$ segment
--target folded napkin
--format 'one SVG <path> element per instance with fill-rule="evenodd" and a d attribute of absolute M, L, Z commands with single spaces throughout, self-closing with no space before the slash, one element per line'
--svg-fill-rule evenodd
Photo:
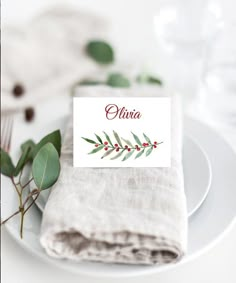
<path fill-rule="evenodd" d="M 2 102 L 1 109 L 5 111 L 13 110 L 17 110 L 31 106 L 35 106 L 39 101 L 47 99 L 53 95 L 68 94 L 68 89 L 74 83 L 86 77 L 99 69 L 98 65 L 85 54 L 85 45 L 89 40 L 100 38 L 107 39 L 108 31 L 108 25 L 105 20 L 91 13 L 82 12 L 73 7 L 64 5 L 50 8 L 34 18 L 26 24 L 15 27 L 3 27 L 1 52 L 2 50 L 2 57 L 1 84 Z M 20 83 L 24 87 L 25 91 L 24 95 L 19 97 L 13 97 L 12 90 L 15 85 Z"/>
<path fill-rule="evenodd" d="M 66 131 L 61 158 L 61 175 L 50 196 L 43 215 L 40 242 L 50 256 L 75 260 L 90 260 L 108 262 L 114 262 L 138 264 L 160 264 L 174 262 L 180 259 L 186 251 L 187 239 L 187 224 L 186 201 L 184 191 L 182 164 L 182 133 L 181 128 L 182 124 L 179 106 L 176 99 L 172 97 L 172 155 L 170 168 L 73 168 L 72 163 L 73 151 L 72 118 Z M 77 92 L 79 96 L 164 96 L 157 87 L 122 89 L 114 89 L 106 87 L 81 87 Z"/>

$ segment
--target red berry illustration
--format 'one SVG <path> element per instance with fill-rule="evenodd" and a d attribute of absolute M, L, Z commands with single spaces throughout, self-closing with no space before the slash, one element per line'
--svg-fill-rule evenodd
<path fill-rule="evenodd" d="M 155 145 L 152 147 L 157 148 L 157 146 Z"/>
<path fill-rule="evenodd" d="M 95 143 L 95 147 L 98 147 L 100 145 L 96 144 Z"/>
<path fill-rule="evenodd" d="M 108 142 L 106 141 L 105 140 L 104 145 L 108 145 Z"/>
<path fill-rule="evenodd" d="M 120 151 L 119 150 L 119 148 L 116 148 L 116 152 Z"/>
<path fill-rule="evenodd" d="M 116 147 L 118 147 L 118 144 L 113 145 Z"/>
<path fill-rule="evenodd" d="M 141 144 L 144 146 L 146 146 L 146 143 Z"/>
<path fill-rule="evenodd" d="M 108 149 L 108 147 L 106 147 L 103 149 L 107 151 Z"/>
<path fill-rule="evenodd" d="M 128 148 L 129 153 L 131 150 L 131 148 Z"/>
<path fill-rule="evenodd" d="M 157 145 L 157 142 L 155 140 L 154 145 Z"/>
<path fill-rule="evenodd" d="M 140 151 L 140 148 L 138 146 L 137 151 Z"/>
<path fill-rule="evenodd" d="M 128 147 L 129 146 L 125 145 L 125 148 L 128 149 Z"/>

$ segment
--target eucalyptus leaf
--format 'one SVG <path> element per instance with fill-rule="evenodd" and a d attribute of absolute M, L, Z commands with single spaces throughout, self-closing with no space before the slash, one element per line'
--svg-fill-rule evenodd
<path fill-rule="evenodd" d="M 150 147 L 146 152 L 146 156 L 149 156 L 153 150 L 153 147 Z"/>
<path fill-rule="evenodd" d="M 149 75 L 144 73 L 142 74 L 138 76 L 137 75 L 136 81 L 139 83 L 146 83 L 155 84 L 162 85 L 163 83 L 160 79 L 151 75 Z"/>
<path fill-rule="evenodd" d="M 86 85 L 97 85 L 104 84 L 104 82 L 93 80 L 86 79 L 81 81 L 80 80 L 79 85 L 83 85 L 81 86 Z"/>
<path fill-rule="evenodd" d="M 6 152 L 1 148 L 1 152 L 0 150 L 1 156 L 1 173 L 6 176 L 11 177 L 14 175 L 15 168 L 10 157 L 8 153 Z"/>
<path fill-rule="evenodd" d="M 143 135 L 146 141 L 150 144 L 152 144 L 150 139 L 143 133 Z"/>
<path fill-rule="evenodd" d="M 106 157 L 112 153 L 115 149 L 116 148 L 113 148 L 109 150 L 105 152 L 105 154 L 100 158 L 102 159 Z"/>
<path fill-rule="evenodd" d="M 131 86 L 130 82 L 126 77 L 119 73 L 113 73 L 108 76 L 106 84 L 112 87 L 125 88 L 127 88 Z"/>
<path fill-rule="evenodd" d="M 112 147 L 113 145 L 110 138 L 106 132 L 103 132 L 107 140 Z"/>
<path fill-rule="evenodd" d="M 123 150 L 113 157 L 112 156 L 111 160 L 114 160 L 118 158 L 122 155 L 125 150 L 124 148 Z"/>
<path fill-rule="evenodd" d="M 96 144 L 96 142 L 90 139 L 82 137 L 82 139 L 83 139 L 89 143 L 94 144 Z"/>
<path fill-rule="evenodd" d="M 134 147 L 130 141 L 123 138 L 121 138 L 125 143 L 131 147 Z"/>
<path fill-rule="evenodd" d="M 33 153 L 33 157 L 35 157 L 39 151 L 44 145 L 48 143 L 52 143 L 55 148 L 57 151 L 59 156 L 60 156 L 61 150 L 61 135 L 60 130 L 57 130 L 47 135 L 35 146 L 32 155 Z"/>
<path fill-rule="evenodd" d="M 36 145 L 34 141 L 30 139 L 28 140 L 21 145 L 21 149 L 22 153 L 23 153 L 28 150 L 29 147 L 28 160 L 32 161 L 33 159 L 33 152 Z"/>
<path fill-rule="evenodd" d="M 122 144 L 121 140 L 118 134 L 113 130 L 113 133 L 116 140 L 120 147 L 123 147 Z"/>
<path fill-rule="evenodd" d="M 38 189 L 43 190 L 47 189 L 53 185 L 54 185 L 58 178 L 60 173 L 60 164 L 58 152 L 52 143 L 46 143 L 46 144 L 42 146 L 35 157 L 33 161 L 32 168 L 32 173 L 34 181 Z"/>
<path fill-rule="evenodd" d="M 102 145 L 100 146 L 99 146 L 94 149 L 90 152 L 87 154 L 93 154 L 99 151 L 105 147 Z"/>
<path fill-rule="evenodd" d="M 32 148 L 28 147 L 26 148 L 25 148 L 21 155 L 21 156 L 17 164 L 14 172 L 14 176 L 17 176 L 23 168 L 26 163 L 27 163 L 31 149 Z"/>
<path fill-rule="evenodd" d="M 107 42 L 100 40 L 95 40 L 88 42 L 88 44 L 86 46 L 86 51 L 88 55 L 98 63 L 103 64 L 109 64 L 113 62 L 114 60 L 114 53 L 112 48 Z"/>
<path fill-rule="evenodd" d="M 142 144 L 140 140 L 137 135 L 136 136 L 133 132 L 132 134 L 136 142 L 141 146 L 142 146 Z"/>
<path fill-rule="evenodd" d="M 145 150 L 144 148 L 143 150 L 138 153 L 135 158 L 136 159 L 142 156 Z"/>
<path fill-rule="evenodd" d="M 100 144 L 101 143 L 102 144 L 103 143 L 101 137 L 100 139 L 100 135 L 99 137 L 96 133 L 95 135 L 96 137 Z"/>
<path fill-rule="evenodd" d="M 131 157 L 131 156 L 134 152 L 136 150 L 133 150 L 129 152 L 124 156 L 125 157 L 121 160 L 124 161 Z"/>

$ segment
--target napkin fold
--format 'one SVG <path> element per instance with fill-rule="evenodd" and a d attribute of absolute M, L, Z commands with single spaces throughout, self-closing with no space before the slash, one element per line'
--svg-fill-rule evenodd
<path fill-rule="evenodd" d="M 187 217 L 182 168 L 182 124 L 179 105 L 176 98 L 172 96 L 172 122 L 171 131 L 172 155 L 170 168 L 74 168 L 72 164 L 73 152 L 73 143 L 72 120 L 71 118 L 65 136 L 61 159 L 61 176 L 52 190 L 43 215 L 40 240 L 47 253 L 52 257 L 70 259 L 78 261 L 83 260 L 137 264 L 163 264 L 180 260 L 186 251 L 187 243 Z M 99 87 L 84 87 L 78 88 L 77 95 L 82 96 L 146 96 L 162 96 L 166 95 L 157 87 L 134 87 L 130 89 L 115 89 L 97 86 Z"/>

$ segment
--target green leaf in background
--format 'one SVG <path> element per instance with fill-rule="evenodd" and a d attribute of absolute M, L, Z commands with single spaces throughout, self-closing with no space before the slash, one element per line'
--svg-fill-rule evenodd
<path fill-rule="evenodd" d="M 114 160 L 118 158 L 122 155 L 125 150 L 124 148 L 123 150 L 113 157 L 112 156 L 111 160 Z"/>
<path fill-rule="evenodd" d="M 86 85 L 96 85 L 105 84 L 103 82 L 94 80 L 86 79 L 81 81 L 80 80 L 79 85 L 83 85 L 81 86 Z"/>
<path fill-rule="evenodd" d="M 34 148 L 36 145 L 34 141 L 30 139 L 31 140 L 28 140 L 21 145 L 21 149 L 22 153 L 23 153 L 28 150 L 28 148 L 30 149 L 28 155 L 28 160 L 32 161 L 33 159 L 33 152 Z"/>
<path fill-rule="evenodd" d="M 115 149 L 114 147 L 113 149 L 111 149 L 105 152 L 105 154 L 100 158 L 102 159 L 106 157 L 112 153 Z"/>
<path fill-rule="evenodd" d="M 83 139 L 89 143 L 94 144 L 96 144 L 96 142 L 90 139 L 82 137 L 82 139 Z"/>
<path fill-rule="evenodd" d="M 103 64 L 109 64 L 113 62 L 114 60 L 114 53 L 112 48 L 107 42 L 100 40 L 93 40 L 89 42 L 88 43 L 86 46 L 86 53 L 98 63 Z"/>
<path fill-rule="evenodd" d="M 102 144 L 103 143 L 101 137 L 100 139 L 100 135 L 99 137 L 96 133 L 95 135 L 96 137 L 100 144 L 101 143 Z"/>
<path fill-rule="evenodd" d="M 136 150 L 133 150 L 129 152 L 124 156 L 125 157 L 121 160 L 124 161 L 131 157 L 131 156 L 134 152 Z"/>
<path fill-rule="evenodd" d="M 136 78 L 136 81 L 139 83 L 145 83 L 156 84 L 161 85 L 163 84 L 161 80 L 158 78 L 151 75 L 149 75 L 144 73 L 140 75 Z"/>
<path fill-rule="evenodd" d="M 125 88 L 127 88 L 131 86 L 130 82 L 126 77 L 119 73 L 113 73 L 108 76 L 106 84 L 112 87 Z"/>
<path fill-rule="evenodd" d="M 113 130 L 113 133 L 116 140 L 120 147 L 124 147 L 122 145 L 122 143 L 118 134 Z"/>
<path fill-rule="evenodd" d="M 14 172 L 14 176 L 17 176 L 23 168 L 25 164 L 26 164 L 29 159 L 29 156 L 31 149 L 32 148 L 28 147 L 26 148 L 25 148 L 21 155 L 21 156 L 17 164 Z"/>
<path fill-rule="evenodd" d="M 136 159 L 140 157 L 141 157 L 145 150 L 144 148 L 143 150 L 138 153 L 135 158 Z"/>
<path fill-rule="evenodd" d="M 48 143 L 52 143 L 55 148 L 60 156 L 61 150 L 61 135 L 60 130 L 57 130 L 47 135 L 37 144 L 36 145 L 33 151 L 33 157 L 35 157 L 39 151 L 44 145 Z"/>
<path fill-rule="evenodd" d="M 112 147 L 113 145 L 111 141 L 110 138 L 106 133 L 107 132 L 103 132 L 107 140 Z"/>
<path fill-rule="evenodd" d="M 153 147 L 150 147 L 146 152 L 146 156 L 149 156 L 151 153 L 153 149 Z"/>
<path fill-rule="evenodd" d="M 141 146 L 142 146 L 142 144 L 139 138 L 138 137 L 138 136 L 131 132 L 136 142 Z"/>
<path fill-rule="evenodd" d="M 10 157 L 7 152 L 5 152 L 1 147 L 1 152 L 0 150 L 1 156 L 1 173 L 6 176 L 11 177 L 13 176 L 15 169 L 15 168 Z"/>
<path fill-rule="evenodd" d="M 42 146 L 35 157 L 33 161 L 32 168 L 32 173 L 34 180 L 35 183 L 38 189 L 43 190 L 47 189 L 53 185 L 57 180 L 59 176 L 60 172 L 60 164 L 58 152 L 52 143 L 46 143 L 46 144 Z"/>
<path fill-rule="evenodd" d="M 94 149 L 90 152 L 87 154 L 93 154 L 99 151 L 104 148 L 104 145 L 102 145 Z"/>
<path fill-rule="evenodd" d="M 152 144 L 150 139 L 143 133 L 143 135 L 146 141 L 150 144 Z"/>

